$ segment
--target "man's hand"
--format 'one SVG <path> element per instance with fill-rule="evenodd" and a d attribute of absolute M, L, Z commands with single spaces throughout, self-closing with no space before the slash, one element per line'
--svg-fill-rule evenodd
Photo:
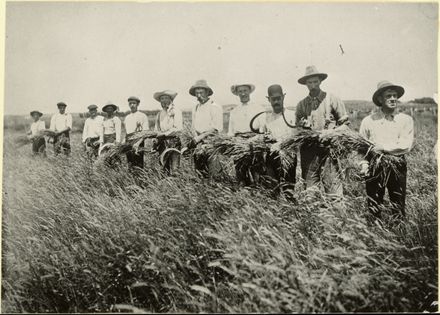
<path fill-rule="evenodd" d="M 303 127 L 304 128 L 311 128 L 311 125 L 307 118 L 303 117 L 302 117 L 299 122 L 299 126 Z"/>
<path fill-rule="evenodd" d="M 366 177 L 370 176 L 369 175 L 369 165 L 367 161 L 364 161 L 360 163 L 360 172 L 361 176 Z"/>

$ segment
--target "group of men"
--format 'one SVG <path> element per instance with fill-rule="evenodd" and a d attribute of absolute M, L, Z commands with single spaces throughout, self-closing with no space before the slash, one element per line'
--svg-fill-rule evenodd
<path fill-rule="evenodd" d="M 285 108 L 284 103 L 285 93 L 280 85 L 272 85 L 268 87 L 267 98 L 272 108 L 268 112 L 263 107 L 252 103 L 250 95 L 256 89 L 252 83 L 239 83 L 231 87 L 231 92 L 239 97 L 241 103 L 230 112 L 228 135 L 235 137 L 251 132 L 268 133 L 274 138 L 279 141 L 303 128 L 319 131 L 324 135 L 335 130 L 348 129 L 350 123 L 344 103 L 334 95 L 321 90 L 321 84 L 329 76 L 325 73 L 319 72 L 315 66 L 308 66 L 303 76 L 297 82 L 308 87 L 309 94 L 298 103 L 295 111 Z M 412 116 L 397 112 L 398 100 L 404 93 L 404 88 L 382 80 L 371 98 L 379 110 L 363 119 L 360 130 L 362 136 L 374 143 L 373 151 L 396 155 L 399 160 L 399 168 L 383 170 L 376 168 L 373 174 L 367 157 L 360 163 L 361 173 L 365 176 L 369 210 L 376 218 L 380 217 L 386 187 L 388 189 L 393 212 L 397 217 L 405 216 L 406 176 L 406 163 L 404 155 L 412 149 L 414 136 Z M 343 196 L 342 174 L 337 160 L 331 158 L 323 148 L 302 145 L 300 149 L 301 174 L 307 188 L 323 183 L 325 193 L 336 198 Z M 198 100 L 192 111 L 192 127 L 196 135 L 191 142 L 195 147 L 206 138 L 223 131 L 223 110 L 212 98 L 214 91 L 205 80 L 199 80 L 189 89 L 189 93 Z M 106 104 L 101 110 L 106 113 L 106 117 L 99 116 L 96 105 L 89 106 L 90 117 L 86 120 L 82 139 L 85 146 L 93 155 L 97 156 L 97 148 L 108 143 L 120 143 L 122 122 L 115 114 L 117 106 L 113 104 Z M 161 153 L 170 147 L 180 149 L 181 142 L 165 136 L 183 128 L 182 111 L 174 105 L 174 100 L 177 95 L 175 91 L 167 90 L 155 93 L 153 97 L 161 104 L 162 110 L 157 114 L 155 128 L 159 133 L 154 147 Z M 50 129 L 54 132 L 54 145 L 56 154 L 62 151 L 67 155 L 70 151 L 69 132 L 72 127 L 72 117 L 65 112 L 66 104 L 58 103 L 59 112 L 52 117 Z M 149 129 L 147 116 L 137 110 L 141 100 L 136 97 L 129 97 L 128 102 L 131 112 L 124 119 L 125 130 L 128 137 L 134 132 Z M 278 156 L 268 155 L 267 166 L 278 182 L 283 181 L 289 189 L 294 187 L 296 180 L 296 156 L 288 171 L 282 168 Z M 126 156 L 130 167 L 144 167 L 143 155 L 130 151 Z M 197 170 L 209 172 L 210 164 L 204 157 L 194 155 L 194 165 Z M 31 137 L 45 128 L 39 121 L 40 112 L 33 111 L 34 122 L 30 130 Z M 237 178 L 245 184 L 250 184 L 248 173 L 236 165 Z M 180 155 L 178 154 L 170 159 L 171 163 L 167 167 L 169 171 L 178 166 Z M 34 151 L 40 151 L 43 144 L 40 139 L 38 144 L 34 144 Z"/>

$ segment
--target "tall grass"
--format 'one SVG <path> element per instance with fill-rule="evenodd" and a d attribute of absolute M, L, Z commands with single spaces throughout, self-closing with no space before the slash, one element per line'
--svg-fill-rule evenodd
<path fill-rule="evenodd" d="M 5 312 L 57 312 L 114 311 L 118 310 L 160 312 L 260 312 L 423 311 L 437 296 L 437 170 L 432 151 L 436 135 L 435 119 L 425 119 L 417 122 L 417 145 L 408 157 L 408 174 L 407 221 L 398 227 L 372 225 L 366 220 L 364 185 L 351 170 L 344 186 L 346 193 L 344 205 L 335 204 L 316 190 L 304 191 L 298 183 L 295 203 L 289 203 L 281 196 L 275 199 L 266 191 L 239 187 L 232 181 L 218 182 L 196 176 L 188 159 L 182 161 L 181 171 L 177 176 L 167 177 L 162 174 L 155 155 L 146 155 L 151 166 L 135 179 L 123 169 L 114 170 L 90 165 L 82 156 L 79 135 L 75 135 L 71 158 L 31 158 L 29 146 L 18 148 L 12 143 L 16 134 L 5 133 L 3 187 L 3 224 L 2 307 Z"/>

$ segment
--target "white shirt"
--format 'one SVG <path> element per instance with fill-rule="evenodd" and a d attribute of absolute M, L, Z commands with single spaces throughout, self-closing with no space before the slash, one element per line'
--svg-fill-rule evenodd
<path fill-rule="evenodd" d="M 376 144 L 383 146 L 385 152 L 392 154 L 399 155 L 407 153 L 410 151 L 413 145 L 414 137 L 414 123 L 411 116 L 401 113 L 386 116 L 381 110 L 366 117 L 362 120 L 359 132 L 366 139 Z"/>
<path fill-rule="evenodd" d="M 269 132 L 275 139 L 279 141 L 287 136 L 297 134 L 297 130 L 288 126 L 285 122 L 282 113 L 278 113 L 270 112 L 271 113 L 261 114 L 254 122 L 253 127 L 258 128 L 260 132 Z M 296 115 L 294 111 L 288 109 L 284 109 L 284 115 L 286 120 L 290 125 L 295 126 Z"/>
<path fill-rule="evenodd" d="M 222 107 L 218 105 L 212 100 L 208 100 L 206 103 L 202 104 L 198 103 L 192 110 L 192 126 L 198 133 L 202 133 L 209 130 L 213 128 L 217 130 L 218 132 L 222 132 L 223 128 L 223 111 Z"/>
<path fill-rule="evenodd" d="M 39 135 L 40 131 L 42 131 L 46 129 L 45 122 L 41 120 L 39 120 L 37 121 L 32 123 L 30 127 L 31 133 L 32 136 L 36 136 Z"/>
<path fill-rule="evenodd" d="M 230 113 L 228 132 L 228 135 L 233 136 L 238 132 L 247 132 L 251 131 L 250 126 L 250 122 L 253 117 L 259 113 L 265 110 L 263 106 L 252 104 L 254 103 L 242 103 L 233 109 Z"/>
<path fill-rule="evenodd" d="M 180 109 L 175 108 L 174 104 L 171 104 L 167 111 L 163 110 L 158 113 L 156 119 L 155 131 L 163 131 L 165 132 L 173 129 L 178 130 L 183 129 L 183 115 Z"/>
<path fill-rule="evenodd" d="M 94 118 L 90 117 L 86 119 L 84 126 L 82 137 L 82 141 L 85 142 L 87 138 L 93 138 L 100 137 L 101 133 L 102 125 L 104 118 L 104 117 L 99 115 Z"/>
<path fill-rule="evenodd" d="M 72 129 L 72 118 L 71 114 L 65 113 L 64 114 L 56 113 L 51 117 L 50 128 L 51 130 L 56 131 L 60 131 L 64 130 L 68 128 Z"/>
<path fill-rule="evenodd" d="M 126 116 L 124 120 L 124 123 L 127 135 L 132 133 L 135 132 L 140 131 L 149 130 L 148 116 L 143 113 L 138 111 L 134 112 L 136 113 L 131 113 Z"/>
<path fill-rule="evenodd" d="M 116 134 L 116 139 L 115 141 L 120 143 L 121 141 L 121 135 L 122 123 L 120 119 L 116 116 L 115 116 L 111 118 L 104 118 L 102 124 L 100 139 L 100 143 L 104 141 L 104 135 L 115 134 Z"/>

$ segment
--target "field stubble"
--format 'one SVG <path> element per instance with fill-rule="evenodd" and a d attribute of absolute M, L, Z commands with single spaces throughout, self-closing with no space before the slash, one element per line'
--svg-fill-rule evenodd
<path fill-rule="evenodd" d="M 345 185 L 346 207 L 337 207 L 318 192 L 298 189 L 295 193 L 298 203 L 293 205 L 283 198 L 273 199 L 264 191 L 240 188 L 233 184 L 201 179 L 195 175 L 188 160 L 183 161 L 181 172 L 175 177 L 163 177 L 154 157 L 138 182 L 122 170 L 94 169 L 82 158 L 79 135 L 73 135 L 73 155 L 68 159 L 50 157 L 46 159 L 30 158 L 30 147 L 15 148 L 12 140 L 16 133 L 6 133 L 4 141 L 2 311 L 21 312 L 147 311 L 154 312 L 259 312 L 422 311 L 437 298 L 437 169 L 432 150 L 437 134 L 436 117 L 416 120 L 416 146 L 408 156 L 407 222 L 397 228 L 372 226 L 366 224 L 364 184 L 350 171 Z"/>

